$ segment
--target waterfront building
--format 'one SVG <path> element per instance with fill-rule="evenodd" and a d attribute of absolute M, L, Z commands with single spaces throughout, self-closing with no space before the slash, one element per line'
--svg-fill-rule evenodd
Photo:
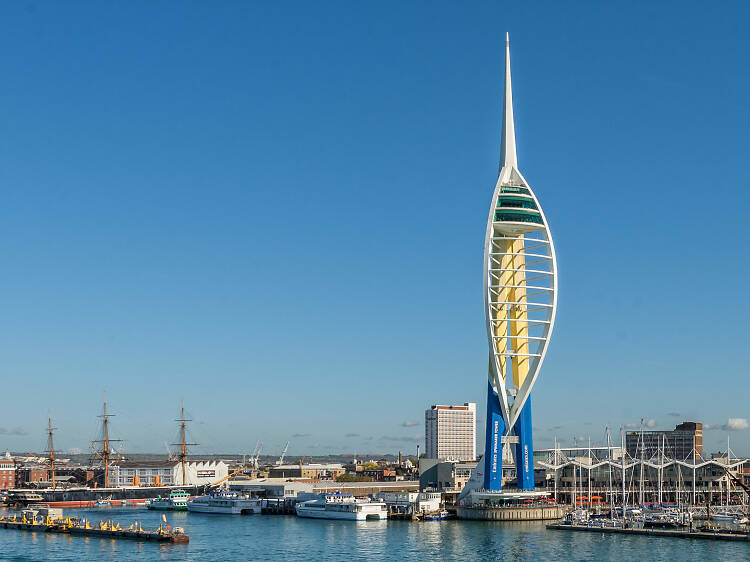
<path fill-rule="evenodd" d="M 537 198 L 520 171 L 517 159 L 511 81 L 509 42 L 506 35 L 505 78 L 501 146 L 500 170 L 492 198 L 486 232 L 484 252 L 484 291 L 486 324 L 489 349 L 489 371 L 486 434 L 483 474 L 483 489 L 496 492 L 502 488 L 502 469 L 503 447 L 514 445 L 518 489 L 534 490 L 532 429 L 531 418 L 531 390 L 540 372 L 554 324 L 557 301 L 557 273 L 555 252 L 547 221 Z"/>
<path fill-rule="evenodd" d="M 296 499 L 300 493 L 314 494 L 314 486 L 313 482 L 307 481 L 295 481 L 284 478 L 260 478 L 244 480 L 246 479 L 229 480 L 228 484 L 228 488 L 233 491 L 242 492 L 251 496 L 282 501 Z"/>
<path fill-rule="evenodd" d="M 735 458 L 724 453 L 712 459 L 681 459 L 672 457 L 669 447 L 660 448 L 649 458 L 634 457 L 621 447 L 591 446 L 537 450 L 534 454 L 536 468 L 546 471 L 546 488 L 557 501 L 577 505 L 597 505 L 607 503 L 621 504 L 624 495 L 626 505 L 643 504 L 676 503 L 682 505 L 705 505 L 706 500 L 715 505 L 735 499 L 738 504 L 744 493 L 736 484 L 732 477 L 742 480 L 744 466 L 750 466 L 750 460 Z M 744 497 L 746 503 L 750 498 Z"/>
<path fill-rule="evenodd" d="M 39 464 L 15 466 L 15 486 L 20 487 L 25 487 L 38 486 L 42 483 L 49 482 L 49 467 Z"/>
<path fill-rule="evenodd" d="M 110 487 L 137 486 L 166 486 L 177 485 L 194 486 L 214 483 L 228 476 L 228 465 L 223 461 L 207 461 L 191 460 L 185 461 L 185 480 L 183 484 L 182 465 L 180 461 L 167 460 L 169 461 L 120 461 L 110 467 Z"/>
<path fill-rule="evenodd" d="M 342 464 L 324 464 L 312 463 L 307 465 L 297 464 L 293 464 L 273 466 L 269 470 L 269 478 L 293 478 L 333 480 L 338 476 L 347 472 Z"/>
<path fill-rule="evenodd" d="M 5 456 L 0 459 L 0 489 L 10 489 L 15 487 L 15 462 L 8 452 L 6 452 Z"/>
<path fill-rule="evenodd" d="M 464 488 L 477 464 L 473 462 L 444 461 L 435 459 L 422 458 L 419 462 L 420 473 L 419 486 L 420 490 L 434 490 L 439 491 L 445 494 L 447 499 L 451 500 L 458 496 Z"/>
<path fill-rule="evenodd" d="M 429 409 L 425 411 L 425 434 L 426 458 L 454 461 L 472 461 L 476 459 L 476 403 L 465 403 L 461 405 L 434 405 Z"/>
<path fill-rule="evenodd" d="M 398 492 L 382 492 L 376 495 L 376 499 L 381 502 L 385 503 L 388 508 L 389 513 L 395 513 L 407 515 L 412 515 L 419 512 L 433 513 L 440 510 L 443 495 L 439 492 L 422 491 L 424 492 L 400 491 Z"/>
<path fill-rule="evenodd" d="M 415 481 L 361 482 L 337 482 L 330 480 L 311 481 L 313 480 L 300 481 L 290 480 L 286 478 L 260 478 L 251 480 L 243 479 L 232 479 L 228 481 L 229 490 L 243 491 L 261 497 L 274 498 L 278 499 L 285 498 L 290 499 L 299 498 L 302 493 L 314 494 L 337 493 L 349 494 L 359 497 L 365 497 L 387 491 L 418 491 L 419 483 Z"/>
<path fill-rule="evenodd" d="M 650 459 L 663 448 L 667 450 L 670 458 L 682 460 L 691 459 L 701 459 L 703 450 L 703 425 L 699 423 L 686 421 L 676 426 L 674 430 L 664 430 L 632 431 L 626 432 L 626 448 L 629 455 L 634 458 L 638 458 L 642 454 L 645 459 Z"/>

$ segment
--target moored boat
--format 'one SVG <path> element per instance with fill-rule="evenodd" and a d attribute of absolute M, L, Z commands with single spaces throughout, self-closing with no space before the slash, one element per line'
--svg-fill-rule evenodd
<path fill-rule="evenodd" d="M 190 495 L 183 490 L 174 490 L 166 497 L 159 496 L 153 499 L 148 503 L 147 508 L 154 510 L 165 510 L 184 511 L 188 509 L 188 502 Z"/>
<path fill-rule="evenodd" d="M 445 510 L 441 510 L 441 511 L 429 513 L 425 513 L 423 517 L 425 521 L 432 521 L 447 520 L 450 516 L 449 512 Z"/>
<path fill-rule="evenodd" d="M 748 523 L 748 518 L 743 515 L 744 514 L 733 512 L 728 511 L 725 511 L 710 515 L 712 521 L 732 523 L 743 525 Z"/>
<path fill-rule="evenodd" d="M 351 495 L 343 494 L 324 494 L 317 498 L 299 503 L 296 507 L 297 516 L 305 518 L 334 519 L 363 521 L 369 519 L 375 519 L 382 520 L 387 519 L 387 508 L 384 502 L 374 502 L 367 499 L 358 499 Z"/>
<path fill-rule="evenodd" d="M 217 491 L 207 495 L 194 498 L 187 502 L 187 507 L 188 511 L 198 513 L 221 514 L 242 515 L 261 514 L 261 500 L 257 499 L 248 498 L 235 492 Z"/>

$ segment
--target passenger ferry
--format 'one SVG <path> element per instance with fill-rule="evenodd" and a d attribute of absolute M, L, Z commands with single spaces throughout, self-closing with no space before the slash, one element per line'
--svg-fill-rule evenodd
<path fill-rule="evenodd" d="M 199 513 L 242 515 L 258 514 L 261 513 L 261 500 L 257 499 L 251 499 L 240 495 L 235 492 L 217 491 L 205 496 L 197 497 L 188 501 L 187 506 L 188 511 Z"/>
<path fill-rule="evenodd" d="M 385 503 L 355 498 L 351 495 L 345 494 L 325 494 L 318 498 L 296 504 L 296 512 L 299 517 L 327 519 L 335 519 L 363 521 L 369 519 L 375 519 L 382 520 L 387 519 L 387 508 Z"/>
<path fill-rule="evenodd" d="M 188 502 L 190 495 L 183 490 L 174 490 L 166 497 L 159 496 L 149 501 L 147 505 L 148 509 L 157 510 L 167 510 L 184 511 L 188 509 Z"/>

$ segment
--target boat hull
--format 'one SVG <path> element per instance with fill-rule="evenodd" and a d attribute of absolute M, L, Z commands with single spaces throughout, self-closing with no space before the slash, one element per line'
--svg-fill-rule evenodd
<path fill-rule="evenodd" d="M 147 506 L 147 508 L 152 510 L 171 511 L 187 511 L 188 509 L 187 505 L 170 505 L 156 504 L 152 503 Z"/>
<path fill-rule="evenodd" d="M 232 515 L 245 515 L 260 514 L 262 509 L 258 506 L 248 507 L 243 508 L 239 507 L 196 506 L 189 506 L 188 511 L 192 513 L 217 514 Z"/>
<path fill-rule="evenodd" d="M 297 516 L 304 518 L 326 519 L 335 520 L 341 520 L 364 521 L 368 519 L 378 519 L 383 520 L 387 519 L 387 513 L 345 512 L 314 508 L 297 507 Z"/>

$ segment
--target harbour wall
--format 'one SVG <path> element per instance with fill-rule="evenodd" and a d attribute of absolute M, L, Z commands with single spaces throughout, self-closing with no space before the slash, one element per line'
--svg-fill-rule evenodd
<path fill-rule="evenodd" d="M 476 520 L 519 521 L 550 520 L 561 519 L 564 515 L 567 509 L 563 506 L 557 505 L 551 506 L 527 507 L 478 507 L 456 506 L 456 514 L 459 519 Z"/>

